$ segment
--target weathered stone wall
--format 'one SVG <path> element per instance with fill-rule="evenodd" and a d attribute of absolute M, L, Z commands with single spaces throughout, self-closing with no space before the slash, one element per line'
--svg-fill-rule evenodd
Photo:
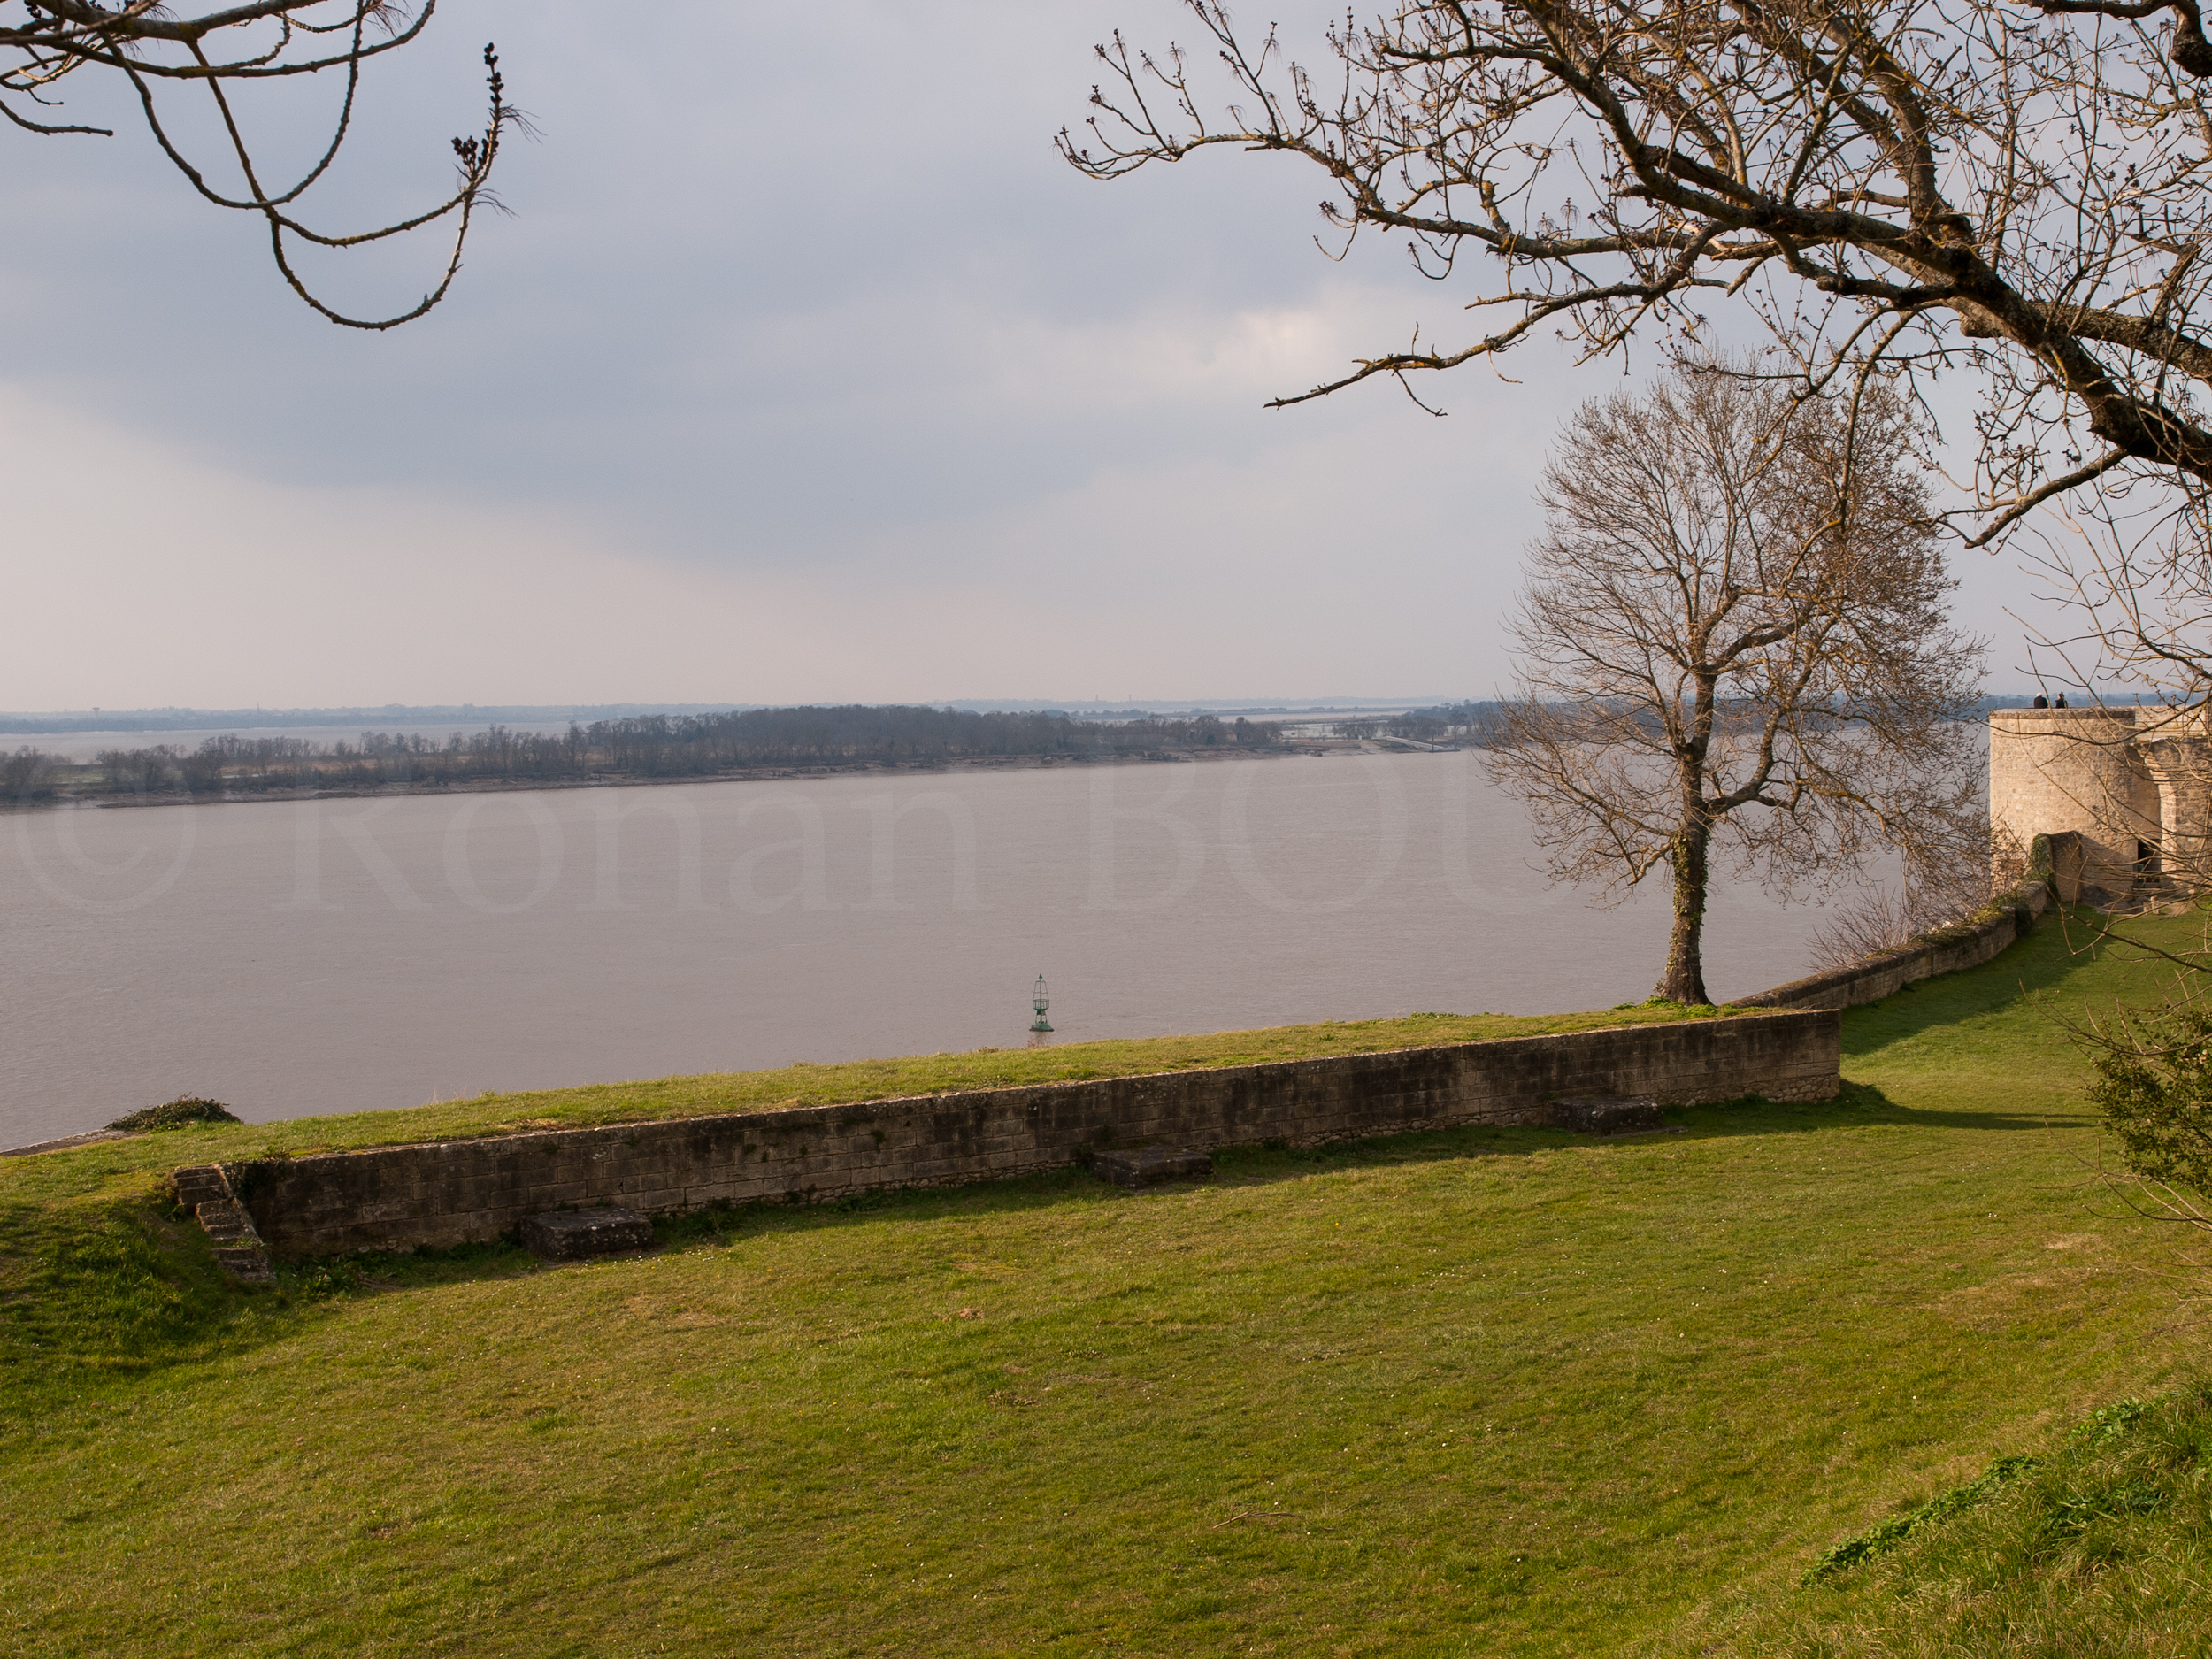
<path fill-rule="evenodd" d="M 1991 824 L 2001 842 L 2024 849 L 2037 833 L 2078 833 L 2084 842 L 2084 891 L 2101 895 L 2124 895 L 2136 879 L 2139 842 L 2157 849 L 2166 835 L 2165 818 L 2188 809 L 2171 780 L 2163 791 L 2138 741 L 2136 711 L 2129 707 L 2001 710 L 1989 717 L 1989 781 Z"/>
<path fill-rule="evenodd" d="M 822 1107 L 511 1135 L 229 1164 L 225 1171 L 269 1247 L 283 1256 L 491 1240 L 515 1229 L 526 1217 L 565 1207 L 616 1204 L 651 1213 L 764 1200 L 819 1201 L 877 1189 L 948 1185 L 1067 1167 L 1094 1148 L 1150 1142 L 1207 1148 L 1273 1141 L 1308 1145 L 1448 1125 L 1534 1122 L 1557 1094 L 1635 1094 L 1680 1104 L 1757 1094 L 1778 1100 L 1826 1100 L 1839 1089 L 1839 1017 L 1832 1011 L 1803 1011 L 1627 1027 L 1284 1063 Z"/>
<path fill-rule="evenodd" d="M 2087 858 L 2086 848 L 2082 837 L 2076 832 L 2060 831 L 2043 837 L 2050 850 L 2049 887 L 2058 903 L 2077 904 L 2083 901 Z"/>
<path fill-rule="evenodd" d="M 2190 733 L 2183 723 L 2169 721 L 2154 734 L 2137 742 L 2157 790 L 2159 801 L 2161 872 L 2168 880 L 2190 887 L 2200 887 L 2212 872 L 2212 742 Z M 2186 725 L 2201 726 L 2200 712 Z"/>
<path fill-rule="evenodd" d="M 2047 887 L 2034 881 L 1995 899 L 2001 913 L 1962 934 L 1940 942 L 1878 954 L 1838 969 L 1825 971 L 1737 1001 L 1732 1006 L 1839 1010 L 1878 1001 L 1916 981 L 1988 962 L 2030 930 L 2050 900 Z"/>

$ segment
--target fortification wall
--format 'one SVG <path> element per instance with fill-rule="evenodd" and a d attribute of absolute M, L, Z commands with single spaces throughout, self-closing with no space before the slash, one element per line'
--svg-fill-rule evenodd
<path fill-rule="evenodd" d="M 1276 1141 L 1302 1146 L 1450 1125 L 1538 1122 L 1558 1094 L 1632 1094 L 1680 1104 L 1760 1094 L 1777 1100 L 1827 1100 L 1839 1090 L 1839 1016 L 1822 1010 L 1654 1025 L 1291 1062 L 824 1107 L 544 1132 L 225 1165 L 224 1171 L 268 1247 L 284 1256 L 487 1240 L 511 1232 L 526 1217 L 565 1207 L 618 1205 L 654 1214 L 717 1203 L 822 1201 L 879 1189 L 949 1185 L 1067 1167 L 1098 1148 L 1152 1143 L 1210 1148 Z"/>
<path fill-rule="evenodd" d="M 2162 874 L 2193 887 L 2212 873 L 2212 742 L 2176 729 L 2178 723 L 2169 722 L 2156 735 L 2139 738 L 2138 745 L 2159 795 Z"/>
<path fill-rule="evenodd" d="M 1979 924 L 1934 941 L 1870 956 L 1841 968 L 1824 971 L 1738 1001 L 1731 1006 L 1838 1010 L 1878 1002 L 1919 980 L 1986 963 L 2027 933 L 2050 902 L 2049 890 L 2041 881 L 2028 882 L 1993 901 L 2000 913 Z"/>
<path fill-rule="evenodd" d="M 1989 716 L 1989 785 L 1991 824 L 2001 844 L 2009 841 L 2014 856 L 2039 833 L 2076 833 L 2082 838 L 2084 859 L 2081 879 L 2085 891 L 2110 896 L 2128 893 L 2138 874 L 2139 844 L 2161 847 L 2167 809 L 2147 757 L 2137 746 L 2136 710 L 2127 709 L 2005 710 Z"/>

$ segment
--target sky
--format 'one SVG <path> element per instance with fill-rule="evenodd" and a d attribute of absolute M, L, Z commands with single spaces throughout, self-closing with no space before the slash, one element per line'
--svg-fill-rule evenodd
<path fill-rule="evenodd" d="M 510 92 L 541 134 L 503 153 L 495 184 L 511 215 L 480 221 L 451 298 L 424 319 L 380 335 L 334 328 L 286 292 L 254 222 L 197 201 L 109 88 L 76 88 L 70 119 L 112 119 L 116 138 L 43 138 L 6 128 L 0 292 L 12 334 L 0 365 L 0 454 L 14 484 L 0 556 L 0 710 L 492 703 L 1487 696 L 1510 678 L 1501 626 L 1536 518 L 1531 488 L 1560 420 L 1650 361 L 1575 365 L 1549 341 L 1425 384 L 1440 420 L 1381 385 L 1283 411 L 1262 406 L 1407 340 L 1462 337 L 1473 278 L 1431 283 L 1384 237 L 1334 261 L 1316 246 L 1321 180 L 1292 159 L 1217 152 L 1109 185 L 1081 178 L 1055 155 L 1052 134 L 1085 116 L 1095 42 L 1118 27 L 1141 44 L 1192 38 L 1191 20 L 1164 0 L 946 0 L 816 7 L 671 1 L 641 30 L 569 0 L 445 0 L 422 39 L 373 66 L 355 134 L 318 204 L 329 227 L 353 229 L 432 201 L 451 178 L 448 140 L 480 120 L 480 45 L 497 41 Z M 1993 691 L 2018 690 L 2028 583 L 2009 557 L 1961 555 L 1960 619 L 1992 639 Z M 419 240 L 316 273 L 335 299 L 396 310 L 435 280 L 441 246 Z M 241 107 L 272 157 L 301 153 L 336 87 L 263 89 Z M 1309 57 L 1332 7 L 1286 4 L 1270 12 Z M 213 134 L 180 104 L 180 132 L 204 156 Z"/>

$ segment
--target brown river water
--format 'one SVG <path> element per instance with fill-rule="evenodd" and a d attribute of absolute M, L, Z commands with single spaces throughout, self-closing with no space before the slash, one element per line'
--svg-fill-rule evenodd
<path fill-rule="evenodd" d="M 0 821 L 0 1147 L 76 1133 L 182 1093 L 222 1099 L 250 1120 L 402 1106 L 481 1092 L 1025 1043 L 1034 978 L 1048 976 L 1056 1043 L 1432 1010 L 1538 1012 L 1611 1005 L 1647 995 L 1660 970 L 1668 917 L 1663 887 L 1604 910 L 1585 891 L 1546 886 L 1520 809 L 1488 787 L 1473 754 L 1375 753 L 1217 762 L 862 774 L 810 780 L 10 813 Z M 1741 995 L 1805 972 L 1818 910 L 1724 885 L 1708 918 L 1708 983 L 1717 997 Z"/>

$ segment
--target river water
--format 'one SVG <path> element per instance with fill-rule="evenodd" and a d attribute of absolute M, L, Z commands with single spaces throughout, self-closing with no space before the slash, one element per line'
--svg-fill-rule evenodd
<path fill-rule="evenodd" d="M 1647 995 L 1660 972 L 1668 917 L 1663 888 L 1609 910 L 1541 878 L 1520 809 L 1489 788 L 1471 753 L 1371 755 L 901 774 L 534 792 L 19 812 L 0 820 L 0 1147 L 79 1132 L 182 1093 L 219 1098 L 251 1120 L 420 1103 L 477 1092 L 1024 1043 L 1035 976 L 1048 976 L 1056 1042 L 1435 1010 L 1537 1012 L 1610 1005 Z M 1708 984 L 1717 997 L 1745 994 L 1808 971 L 1807 935 L 1821 916 L 1739 883 L 1722 889 L 1709 917 Z"/>

